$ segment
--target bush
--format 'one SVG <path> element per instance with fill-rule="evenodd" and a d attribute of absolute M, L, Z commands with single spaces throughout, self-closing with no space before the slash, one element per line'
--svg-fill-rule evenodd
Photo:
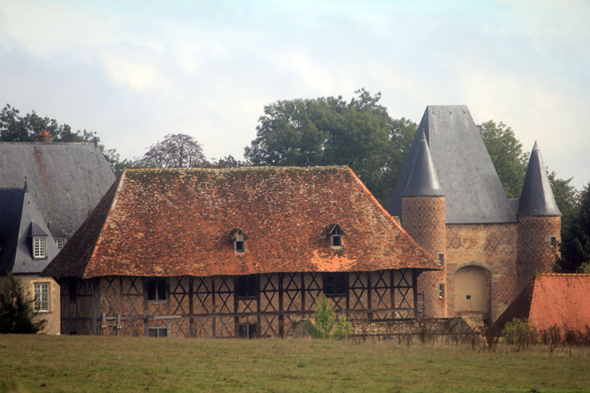
<path fill-rule="evenodd" d="M 313 321 L 308 321 L 308 330 L 310 335 L 315 338 L 324 339 L 332 338 L 335 339 L 347 339 L 352 328 L 351 321 L 350 323 L 344 314 L 337 318 L 335 313 L 331 308 L 328 300 L 324 295 L 316 300 L 317 309 L 314 314 Z"/>
<path fill-rule="evenodd" d="M 0 333 L 5 334 L 9 333 L 26 334 L 35 334 L 44 328 L 46 320 L 35 322 L 34 320 L 37 314 L 34 308 L 34 300 L 29 294 L 22 281 L 10 273 L 8 273 L 6 281 L 0 287 Z"/>
<path fill-rule="evenodd" d="M 529 323 L 527 319 L 522 319 L 514 318 L 513 320 L 507 323 L 502 331 L 502 334 L 507 342 L 517 346 L 517 350 L 526 349 L 530 346 L 536 344 L 538 339 L 537 328 Z"/>

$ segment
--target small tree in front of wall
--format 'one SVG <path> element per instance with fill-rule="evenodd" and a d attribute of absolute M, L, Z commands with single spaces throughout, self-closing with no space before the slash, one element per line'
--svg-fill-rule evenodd
<path fill-rule="evenodd" d="M 34 304 L 35 300 L 31 297 L 22 281 L 9 272 L 4 283 L 0 288 L 0 334 L 12 333 L 17 334 L 35 334 L 42 330 L 47 320 L 35 321 L 37 313 L 34 308 Z"/>
<path fill-rule="evenodd" d="M 515 318 L 506 324 L 504 329 L 502 330 L 502 334 L 507 342 L 510 344 L 516 345 L 518 352 L 522 349 L 526 350 L 530 346 L 536 344 L 538 340 L 538 335 L 536 326 L 530 324 L 526 318 L 522 319 Z"/>
<path fill-rule="evenodd" d="M 352 323 L 343 315 L 337 317 L 335 312 L 330 306 L 329 300 L 324 295 L 320 298 L 316 299 L 316 303 L 317 309 L 314 314 L 313 321 L 308 321 L 307 328 L 312 337 L 322 339 L 347 339 L 352 328 Z"/>

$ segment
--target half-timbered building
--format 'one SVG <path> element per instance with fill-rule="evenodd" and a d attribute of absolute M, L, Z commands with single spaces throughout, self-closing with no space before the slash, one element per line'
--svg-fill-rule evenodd
<path fill-rule="evenodd" d="M 43 273 L 61 282 L 62 334 L 204 337 L 282 337 L 291 335 L 298 322 L 313 315 L 317 296 L 326 295 L 338 311 L 353 319 L 376 319 L 415 318 L 418 310 L 417 276 L 424 270 L 440 269 L 440 263 L 421 248 L 379 204 L 349 167 L 287 168 L 283 167 L 232 169 L 176 169 L 128 170 L 120 176 L 84 224 Z"/>

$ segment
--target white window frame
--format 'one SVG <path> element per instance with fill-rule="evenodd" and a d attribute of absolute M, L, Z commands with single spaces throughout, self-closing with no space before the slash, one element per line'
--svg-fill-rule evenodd
<path fill-rule="evenodd" d="M 41 282 L 39 283 L 34 283 L 34 290 L 35 300 L 34 307 L 37 312 L 50 312 L 50 283 L 46 282 Z"/>
<path fill-rule="evenodd" d="M 46 258 L 47 256 L 47 242 L 45 237 L 34 237 L 33 240 L 33 256 L 35 259 L 39 259 Z"/>
<path fill-rule="evenodd" d="M 61 250 L 62 248 L 63 250 L 63 247 L 65 243 L 66 242 L 62 239 L 56 239 L 56 244 L 57 248 Z"/>

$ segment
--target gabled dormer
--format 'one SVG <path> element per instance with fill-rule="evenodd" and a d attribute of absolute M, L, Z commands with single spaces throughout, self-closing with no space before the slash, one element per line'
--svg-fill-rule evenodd
<path fill-rule="evenodd" d="M 343 239 L 343 235 L 345 235 L 344 231 L 339 223 L 331 224 L 328 230 L 328 236 L 330 241 L 330 245 L 332 249 L 342 249 L 344 246 Z"/>
<path fill-rule="evenodd" d="M 246 243 L 247 237 L 241 228 L 235 228 L 230 234 L 230 240 L 234 246 L 234 250 L 236 254 L 242 254 L 246 252 Z"/>

